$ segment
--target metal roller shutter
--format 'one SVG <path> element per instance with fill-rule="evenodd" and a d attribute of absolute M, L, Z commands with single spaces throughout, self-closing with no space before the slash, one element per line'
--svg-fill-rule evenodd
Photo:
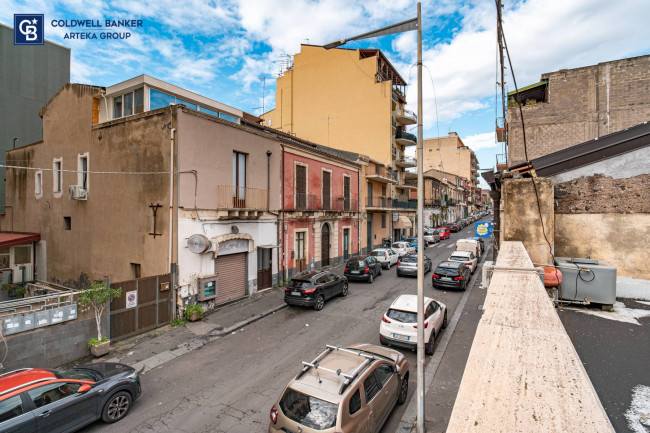
<path fill-rule="evenodd" d="M 246 263 L 247 253 L 239 253 L 222 256 L 218 256 L 215 262 L 215 273 L 218 277 L 217 284 L 217 296 L 214 303 L 219 304 L 223 303 L 246 296 Z"/>

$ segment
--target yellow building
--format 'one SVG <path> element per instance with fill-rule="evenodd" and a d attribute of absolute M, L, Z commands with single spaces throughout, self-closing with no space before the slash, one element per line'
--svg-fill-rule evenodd
<path fill-rule="evenodd" d="M 380 245 L 384 237 L 399 238 L 410 234 L 415 215 L 415 203 L 409 200 L 409 191 L 415 187 L 406 183 L 404 177 L 405 169 L 416 166 L 415 158 L 405 156 L 406 148 L 417 145 L 417 137 L 406 128 L 417 123 L 417 115 L 405 109 L 406 83 L 379 49 L 338 49 L 326 50 L 320 46 L 302 45 L 301 52 L 295 55 L 292 61 L 284 65 L 281 76 L 277 79 L 276 104 L 274 109 L 262 115 L 265 125 L 323 145 L 367 156 L 368 162 L 364 169 L 366 179 L 362 181 L 362 212 L 366 226 L 362 233 L 362 247 L 367 249 Z"/>
<path fill-rule="evenodd" d="M 480 202 L 480 190 L 478 186 L 478 161 L 474 152 L 468 147 L 463 142 L 456 132 L 450 132 L 447 137 L 428 138 L 424 139 L 423 148 L 424 157 L 423 166 L 424 172 L 433 169 L 451 173 L 470 180 L 472 190 L 472 194 L 468 201 L 473 204 Z M 468 209 L 469 213 L 473 213 L 476 209 Z"/>

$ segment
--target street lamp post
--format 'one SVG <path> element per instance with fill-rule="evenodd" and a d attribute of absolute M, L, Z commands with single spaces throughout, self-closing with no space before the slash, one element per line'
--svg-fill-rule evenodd
<path fill-rule="evenodd" d="M 416 149 L 417 159 L 417 184 L 418 188 L 417 199 L 417 241 L 419 246 L 424 246 L 423 231 L 423 210 L 424 198 L 423 165 L 423 130 L 422 75 L 422 44 L 421 3 L 417 2 L 417 18 L 408 20 L 350 38 L 346 38 L 324 45 L 324 49 L 332 49 L 351 41 L 410 31 L 417 30 L 417 57 L 418 103 L 418 141 Z M 424 405 L 425 401 L 424 378 L 425 343 L 424 338 L 424 267 L 423 263 L 424 253 L 423 248 L 418 248 L 417 287 L 417 433 L 424 433 Z"/>

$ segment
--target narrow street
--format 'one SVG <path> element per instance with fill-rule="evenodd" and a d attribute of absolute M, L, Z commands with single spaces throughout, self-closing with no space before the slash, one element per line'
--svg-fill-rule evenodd
<path fill-rule="evenodd" d="M 269 410 L 287 383 L 299 370 L 301 361 L 313 359 L 328 344 L 346 345 L 359 342 L 378 343 L 379 321 L 391 302 L 402 293 L 417 293 L 416 278 L 397 278 L 393 266 L 372 283 L 351 283 L 348 297 L 331 299 L 320 312 L 309 309 L 289 307 L 151 371 L 142 376 L 143 396 L 135 403 L 129 416 L 114 425 L 94 424 L 85 431 L 120 432 L 265 432 L 269 421 Z M 439 396 L 444 413 L 435 414 L 448 420 L 467 354 L 448 357 L 453 365 L 446 365 L 444 356 L 440 371 L 452 375 L 450 384 L 443 378 L 436 377 L 435 382 L 442 381 L 450 391 Z M 473 224 L 458 233 L 453 233 L 451 238 L 427 248 L 425 254 L 431 258 L 434 266 L 449 256 L 457 239 L 472 236 Z M 408 402 L 394 410 L 383 429 L 384 432 L 394 432 L 416 389 L 415 352 L 406 352 L 411 370 Z M 434 297 L 447 305 L 450 319 L 464 293 L 433 290 L 428 272 L 425 276 L 425 296 Z M 473 339 L 474 326 L 466 331 L 460 351 Z M 481 277 L 478 269 L 472 282 Z"/>

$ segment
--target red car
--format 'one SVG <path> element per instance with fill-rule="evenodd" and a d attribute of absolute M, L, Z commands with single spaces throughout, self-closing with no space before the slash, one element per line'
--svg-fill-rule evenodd
<path fill-rule="evenodd" d="M 448 225 L 447 223 L 447 227 L 450 231 L 454 232 L 457 232 L 462 228 L 456 223 L 449 223 Z"/>
<path fill-rule="evenodd" d="M 450 237 L 450 229 L 447 227 L 440 227 L 436 229 L 438 232 L 440 239 L 440 240 L 449 239 Z"/>

